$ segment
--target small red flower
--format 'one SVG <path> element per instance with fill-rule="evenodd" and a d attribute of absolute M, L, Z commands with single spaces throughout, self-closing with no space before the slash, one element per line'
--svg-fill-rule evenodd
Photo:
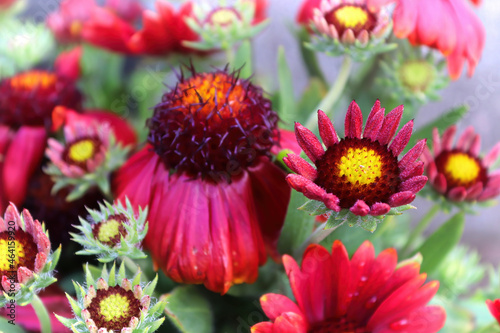
<path fill-rule="evenodd" d="M 426 273 L 419 274 L 420 264 L 412 263 L 397 268 L 397 252 L 393 249 L 388 249 L 382 252 L 375 258 L 374 249 L 369 241 L 364 242 L 349 261 L 348 252 L 340 241 L 334 241 L 331 254 L 323 247 L 315 244 L 308 247 L 303 256 L 301 269 L 292 257 L 285 255 L 283 261 L 297 303 L 282 295 L 276 294 L 267 294 L 261 297 L 262 308 L 271 321 L 257 324 L 251 328 L 251 333 L 263 333 L 284 332 L 307 333 L 348 332 L 356 333 L 377 332 L 435 333 L 444 326 L 446 315 L 444 309 L 438 306 L 427 305 L 437 291 L 440 284 L 435 280 L 425 284 Z"/>
<path fill-rule="evenodd" d="M 47 19 L 47 25 L 52 31 L 59 43 L 67 43 L 78 42 L 82 39 L 81 34 L 84 23 L 90 18 L 92 11 L 96 6 L 95 2 L 92 0 L 65 0 L 61 2 L 59 11 L 50 14 Z"/>
<path fill-rule="evenodd" d="M 425 145 L 425 140 L 419 141 L 399 162 L 397 158 L 410 140 L 414 121 L 407 122 L 394 139 L 403 111 L 402 105 L 391 111 L 388 115 L 384 117 L 385 109 L 380 107 L 380 102 L 377 100 L 368 118 L 364 131 L 362 127 L 363 119 L 361 110 L 354 101 L 350 104 L 345 120 L 345 138 L 339 140 L 333 125 L 324 112 L 318 110 L 319 133 L 326 147 L 326 151 L 313 133 L 296 122 L 295 130 L 298 143 L 316 167 L 311 166 L 307 161 L 294 154 L 289 154 L 284 160 L 288 167 L 298 174 L 287 175 L 287 180 L 291 187 L 313 200 L 321 201 L 331 210 L 338 212 L 342 209 L 348 209 L 354 214 L 360 216 L 370 215 L 375 216 L 387 214 L 391 208 L 408 204 L 413 201 L 417 192 L 421 190 L 427 181 L 427 177 L 423 176 L 423 163 L 417 161 Z"/>
<path fill-rule="evenodd" d="M 496 171 L 492 173 L 488 173 L 488 168 L 496 161 L 500 153 L 500 142 L 483 158 L 479 158 L 480 146 L 480 138 L 479 134 L 475 134 L 473 127 L 468 127 L 460 137 L 454 148 L 452 145 L 456 131 L 456 125 L 450 127 L 440 136 L 436 128 L 433 130 L 433 154 L 426 148 L 422 158 L 425 163 L 426 172 L 429 178 L 431 184 L 436 191 L 453 201 L 484 201 L 492 198 L 500 194 L 500 172 Z"/>
<path fill-rule="evenodd" d="M 498 322 L 500 323 L 500 299 L 496 299 L 492 301 L 491 300 L 487 300 L 486 303 L 491 313 Z"/>
<path fill-rule="evenodd" d="M 220 70 L 212 73 L 195 73 L 189 78 L 181 77 L 176 86 L 164 95 L 148 122 L 150 132 L 147 145 L 137 153 L 119 170 L 115 180 L 116 199 L 123 200 L 128 197 L 134 206 L 149 207 L 149 230 L 144 243 L 151 252 L 154 259 L 168 276 L 177 282 L 190 283 L 204 283 L 207 288 L 213 291 L 224 293 L 235 283 L 252 282 L 256 280 L 259 266 L 266 262 L 266 252 L 278 257 L 276 249 L 277 242 L 285 217 L 290 194 L 290 190 L 285 181 L 285 174 L 270 161 L 270 151 L 278 142 L 272 135 L 277 129 L 278 116 L 271 108 L 271 102 L 263 97 L 261 88 L 255 86 L 248 81 L 238 78 L 237 74 Z"/>
<path fill-rule="evenodd" d="M 77 89 L 73 80 L 56 73 L 38 70 L 33 70 L 18 74 L 0 81 L 0 158 L 0 175 L 2 179 L 0 187 L 0 209 L 5 209 L 7 202 L 11 201 L 17 204 L 21 204 L 25 196 L 29 178 L 38 167 L 42 158 L 46 143 L 47 133 L 51 126 L 51 118 L 52 110 L 58 105 L 62 105 L 79 110 L 81 102 L 81 96 Z"/>
<path fill-rule="evenodd" d="M 452 79 L 459 79 L 464 63 L 468 62 L 468 75 L 472 76 L 483 51 L 485 42 L 485 28 L 465 0 L 396 0 L 397 3 L 393 16 L 394 24 L 394 34 L 399 38 L 407 38 L 414 45 L 425 45 L 438 50 L 447 57 L 449 74 Z M 377 8 L 395 0 L 368 0 L 369 8 Z M 480 1 L 471 1 L 477 5 Z"/>

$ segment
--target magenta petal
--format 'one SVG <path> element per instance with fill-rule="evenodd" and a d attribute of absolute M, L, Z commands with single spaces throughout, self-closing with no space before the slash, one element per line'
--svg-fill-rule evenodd
<path fill-rule="evenodd" d="M 398 156 L 404 149 L 408 143 L 411 137 L 413 128 L 413 120 L 412 120 L 405 125 L 403 127 L 397 135 L 392 142 L 389 147 L 393 153 L 394 156 Z"/>
<path fill-rule="evenodd" d="M 291 194 L 291 189 L 285 179 L 285 173 L 267 158 L 261 158 L 261 161 L 255 166 L 248 169 L 252 188 L 253 196 L 256 208 L 259 226 L 268 253 L 276 260 L 282 259 L 277 250 L 277 243 L 284 223 Z"/>
<path fill-rule="evenodd" d="M 498 157 L 500 154 L 500 142 L 498 143 L 497 143 L 483 159 L 483 165 L 487 168 L 489 167 L 497 161 Z"/>
<path fill-rule="evenodd" d="M 442 136 L 441 142 L 442 146 L 442 149 L 447 150 L 451 150 L 453 141 L 456 131 L 457 130 L 456 125 L 453 125 L 448 128 L 445 131 Z"/>
<path fill-rule="evenodd" d="M 403 181 L 409 179 L 413 177 L 422 175 L 424 172 L 424 164 L 422 161 L 418 161 L 412 166 L 406 169 L 400 175 L 400 176 Z M 431 179 L 430 176 L 429 179 Z"/>
<path fill-rule="evenodd" d="M 400 105 L 391 111 L 385 118 L 377 139 L 382 145 L 388 144 L 392 139 L 398 128 L 403 112 L 404 106 Z"/>
<path fill-rule="evenodd" d="M 349 106 L 345 119 L 345 137 L 356 138 L 361 138 L 363 119 L 362 113 L 357 103 L 353 100 Z"/>
<path fill-rule="evenodd" d="M 465 198 L 467 194 L 465 187 L 461 186 L 450 189 L 448 196 L 451 200 L 458 201 L 463 201 Z"/>
<path fill-rule="evenodd" d="M 364 130 L 363 137 L 370 139 L 375 142 L 378 136 L 384 120 L 385 110 L 384 108 L 380 108 L 380 102 L 381 101 L 377 100 L 370 113 L 368 117 L 366 125 Z"/>
<path fill-rule="evenodd" d="M 466 151 L 468 150 L 474 138 L 474 127 L 470 126 L 466 128 L 466 129 L 458 139 L 456 147 L 461 150 Z"/>
<path fill-rule="evenodd" d="M 390 211 L 391 207 L 386 203 L 376 203 L 372 205 L 372 206 L 369 214 L 373 216 L 385 215 L 386 214 Z"/>
<path fill-rule="evenodd" d="M 447 190 L 447 182 L 445 177 L 444 174 L 440 173 L 438 173 L 433 181 L 433 184 L 436 190 L 440 193 L 445 193 Z"/>
<path fill-rule="evenodd" d="M 304 194 L 308 198 L 314 200 L 322 201 L 323 197 L 327 194 L 325 190 L 306 178 L 300 175 L 295 175 L 291 174 L 285 177 L 287 181 L 292 188 Z"/>
<path fill-rule="evenodd" d="M 426 140 L 424 139 L 425 140 L 420 140 L 414 147 L 409 150 L 399 162 L 398 165 L 401 170 L 405 170 L 408 166 L 413 164 L 421 155 L 426 145 Z"/>
<path fill-rule="evenodd" d="M 326 207 L 336 212 L 340 212 L 341 208 L 340 209 L 339 203 L 340 201 L 338 197 L 330 193 L 327 193 L 325 197 L 323 199 L 324 204 L 325 202 Z"/>
<path fill-rule="evenodd" d="M 476 199 L 483 191 L 483 183 L 481 182 L 479 182 L 475 184 L 468 189 L 467 188 L 466 200 L 470 200 L 471 201 Z"/>
<path fill-rule="evenodd" d="M 301 154 L 301 149 L 297 142 L 296 136 L 294 131 L 285 130 L 284 128 L 279 130 L 275 131 L 274 137 L 278 142 L 278 144 L 272 146 L 271 151 L 272 155 L 277 155 L 280 151 L 284 149 L 288 149 L 292 151 L 296 154 Z"/>
<path fill-rule="evenodd" d="M 477 199 L 479 201 L 483 201 L 491 199 L 499 195 L 500 193 L 500 189 L 499 187 L 493 188 L 489 188 L 487 187 L 479 196 Z"/>
<path fill-rule="evenodd" d="M 367 216 L 370 211 L 370 207 L 362 200 L 357 200 L 355 204 L 350 208 L 350 211 L 354 214 L 360 216 Z"/>
<path fill-rule="evenodd" d="M 34 127 L 22 126 L 15 135 L 5 155 L 5 159 L 2 178 L 6 199 L 13 202 L 14 204 L 19 205 L 23 202 L 26 194 L 28 182 L 31 176 L 36 169 L 40 167 L 40 163 L 43 156 L 47 138 L 46 130 L 42 127 Z"/>
<path fill-rule="evenodd" d="M 434 155 L 436 156 L 440 154 L 442 148 L 441 139 L 437 128 L 433 128 L 432 135 L 433 139 L 432 143 L 433 151 Z"/>
<path fill-rule="evenodd" d="M 269 293 L 264 295 L 260 299 L 261 307 L 266 315 L 270 320 L 274 320 L 282 314 L 286 312 L 291 312 L 299 314 L 303 314 L 299 308 L 296 303 L 295 303 L 287 297 L 283 295 L 273 293 Z"/>
<path fill-rule="evenodd" d="M 479 134 L 476 134 L 472 141 L 470 146 L 469 149 L 469 153 L 474 156 L 478 156 L 480 151 L 481 142 L 481 138 Z"/>
<path fill-rule="evenodd" d="M 427 167 L 427 172 L 428 176 L 431 181 L 436 177 L 438 172 L 437 167 L 434 161 L 432 161 Z"/>
<path fill-rule="evenodd" d="M 328 117 L 322 110 L 318 110 L 318 120 L 319 132 L 322 139 L 326 147 L 331 147 L 339 142 L 337 134 L 331 121 Z"/>
<path fill-rule="evenodd" d="M 316 136 L 308 129 L 298 123 L 295 123 L 295 132 L 298 144 L 306 154 L 310 158 L 313 163 L 325 154 L 324 150 L 320 142 Z"/>
<path fill-rule="evenodd" d="M 409 191 L 404 191 L 406 192 L 399 192 L 395 194 L 394 194 L 389 198 L 389 202 L 388 202 L 391 207 L 396 207 L 408 204 L 412 202 L 415 198 L 415 194 L 413 192 Z"/>
<path fill-rule="evenodd" d="M 309 163 L 299 156 L 295 154 L 288 154 L 283 160 L 288 167 L 294 172 L 303 176 L 313 181 L 317 178 L 317 172 L 315 168 L 309 164 Z"/>
<path fill-rule="evenodd" d="M 416 176 L 414 177 L 409 179 L 403 182 L 400 186 L 400 191 L 410 191 L 414 193 L 416 193 L 422 189 L 425 185 L 428 179 L 426 176 Z"/>

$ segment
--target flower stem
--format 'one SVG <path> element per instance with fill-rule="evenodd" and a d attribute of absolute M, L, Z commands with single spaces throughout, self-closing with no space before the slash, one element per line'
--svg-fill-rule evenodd
<path fill-rule="evenodd" d="M 140 266 L 138 265 L 131 259 L 128 257 L 124 256 L 119 258 L 121 259 L 121 260 L 130 271 L 135 275 L 140 270 Z M 141 269 L 141 275 L 143 280 L 148 281 L 150 281 L 144 272 Z"/>
<path fill-rule="evenodd" d="M 326 227 L 328 220 L 317 227 L 316 229 L 302 244 L 294 253 L 294 257 L 296 258 L 300 258 L 306 249 L 310 244 L 319 243 L 332 233 L 336 228 L 324 229 Z"/>
<path fill-rule="evenodd" d="M 34 296 L 31 304 L 37 316 L 40 323 L 41 331 L 41 333 L 52 333 L 51 324 L 49 314 L 43 303 L 39 297 L 35 294 Z"/>
<path fill-rule="evenodd" d="M 423 232 L 428 226 L 432 220 L 434 216 L 438 213 L 440 209 L 440 205 L 438 204 L 434 204 L 429 210 L 426 214 L 419 222 L 413 231 L 408 238 L 408 239 L 405 245 L 402 250 L 402 253 L 408 254 L 408 252 L 411 247 L 415 241 Z"/>
<path fill-rule="evenodd" d="M 335 104 L 340 97 L 345 87 L 349 77 L 351 70 L 352 65 L 352 61 L 349 56 L 345 56 L 342 63 L 339 73 L 335 82 L 331 87 L 323 99 L 319 104 L 313 111 L 309 117 L 307 121 L 305 126 L 310 129 L 317 127 L 317 118 L 316 113 L 319 108 L 326 113 L 330 118 L 332 115 L 332 111 Z"/>

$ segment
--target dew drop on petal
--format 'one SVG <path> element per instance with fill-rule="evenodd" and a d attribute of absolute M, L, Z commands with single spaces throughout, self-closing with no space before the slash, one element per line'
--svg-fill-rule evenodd
<path fill-rule="evenodd" d="M 371 297 L 365 304 L 365 308 L 368 309 L 372 309 L 377 301 L 377 297 L 375 296 Z"/>
<path fill-rule="evenodd" d="M 401 330 L 405 329 L 408 324 L 408 320 L 406 319 L 401 319 L 401 320 L 394 322 L 390 324 L 390 328 L 393 330 Z"/>

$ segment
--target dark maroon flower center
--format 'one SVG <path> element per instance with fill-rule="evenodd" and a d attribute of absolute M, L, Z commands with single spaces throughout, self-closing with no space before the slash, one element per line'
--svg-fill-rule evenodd
<path fill-rule="evenodd" d="M 484 186 L 488 180 L 487 169 L 482 164 L 480 159 L 466 152 L 456 149 L 450 150 L 452 151 L 446 150 L 442 151 L 435 159 L 436 166 L 439 173 L 441 173 L 445 176 L 447 183 L 449 189 L 460 186 L 462 186 L 467 189 L 479 182 L 482 182 Z"/>
<path fill-rule="evenodd" d="M 148 120 L 149 134 L 148 140 L 154 147 L 155 151 L 169 168 L 186 173 L 193 177 L 202 177 L 217 181 L 225 180 L 230 181 L 232 177 L 237 175 L 245 168 L 254 164 L 259 156 L 267 155 L 275 142 L 271 135 L 277 126 L 278 116 L 271 108 L 271 102 L 263 97 L 261 88 L 254 86 L 247 80 L 240 79 L 237 73 L 230 74 L 224 71 L 218 71 L 213 73 L 194 73 L 190 79 L 181 78 L 176 87 L 164 95 L 160 104 L 156 106 L 153 117 Z"/>
<path fill-rule="evenodd" d="M 359 327 L 358 323 L 349 322 L 344 318 L 337 319 L 333 319 L 327 320 L 316 325 L 309 329 L 308 333 L 372 333 L 363 327 Z"/>
<path fill-rule="evenodd" d="M 330 147 L 320 159 L 316 161 L 316 165 L 318 174 L 315 183 L 323 188 L 329 193 L 335 194 L 340 200 L 340 208 L 351 208 L 359 198 L 369 205 L 379 202 L 388 202 L 389 197 L 397 192 L 401 182 L 397 158 L 388 150 L 387 145 L 382 145 L 377 141 L 372 141 L 366 138 L 361 139 L 355 138 L 344 138 L 337 144 Z"/>
<path fill-rule="evenodd" d="M 375 15 L 368 10 L 366 6 L 353 4 L 341 4 L 325 14 L 324 16 L 327 23 L 334 25 L 340 37 L 348 29 L 352 29 L 356 38 L 362 30 L 372 31 L 376 25 L 377 19 Z"/>
<path fill-rule="evenodd" d="M 2 254 L 0 260 L 0 276 L 10 276 L 14 277 L 17 283 L 17 274 L 9 274 L 16 271 L 20 267 L 25 267 L 33 271 L 35 263 L 35 259 L 38 249 L 36 244 L 33 239 L 32 235 L 20 229 L 16 229 L 12 234 L 6 231 L 0 233 L 0 253 Z"/>

